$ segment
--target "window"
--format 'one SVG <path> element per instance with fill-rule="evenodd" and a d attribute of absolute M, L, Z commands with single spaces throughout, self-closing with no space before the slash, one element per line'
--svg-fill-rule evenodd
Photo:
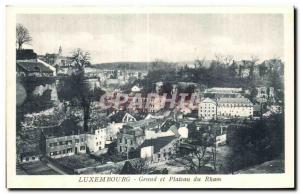
<path fill-rule="evenodd" d="M 61 141 L 60 140 L 59 145 L 63 145 L 63 142 Z"/>
<path fill-rule="evenodd" d="M 54 145 L 52 146 L 57 146 L 57 142 L 56 142 L 52 144 Z"/>
<path fill-rule="evenodd" d="M 81 142 L 84 142 L 84 138 L 81 138 Z"/>
<path fill-rule="evenodd" d="M 29 161 L 29 157 L 26 157 L 26 161 Z"/>
<path fill-rule="evenodd" d="M 67 151 L 67 153 L 72 153 L 72 148 L 68 148 Z"/>
<path fill-rule="evenodd" d="M 96 146 L 98 146 L 98 142 L 96 142 Z"/>
<path fill-rule="evenodd" d="M 72 144 L 72 140 L 69 140 L 68 143 L 70 146 Z"/>
<path fill-rule="evenodd" d="M 133 145 L 133 140 L 130 140 L 130 145 Z"/>
<path fill-rule="evenodd" d="M 120 138 L 119 141 L 119 143 L 122 143 L 122 138 Z"/>
<path fill-rule="evenodd" d="M 99 150 L 101 150 L 102 149 L 100 145 Z"/>
<path fill-rule="evenodd" d="M 127 147 L 125 147 L 125 152 L 127 152 Z"/>
<path fill-rule="evenodd" d="M 32 160 L 35 160 L 35 157 L 32 157 Z"/>
<path fill-rule="evenodd" d="M 58 155 L 58 153 L 59 152 L 55 151 L 54 150 L 53 155 Z"/>
<path fill-rule="evenodd" d="M 120 151 L 121 152 L 122 152 L 122 148 L 121 145 L 119 149 Z"/>
<path fill-rule="evenodd" d="M 80 148 L 81 152 L 83 150 L 85 150 L 85 146 L 81 146 Z"/>
<path fill-rule="evenodd" d="M 66 152 L 66 150 L 63 150 L 63 154 L 67 153 Z"/>
<path fill-rule="evenodd" d="M 48 146 L 53 147 L 53 144 L 51 143 L 48 144 L 50 145 Z"/>
<path fill-rule="evenodd" d="M 79 143 L 79 139 L 75 139 L 75 143 Z"/>
<path fill-rule="evenodd" d="M 125 144 L 127 144 L 127 139 L 125 139 Z"/>

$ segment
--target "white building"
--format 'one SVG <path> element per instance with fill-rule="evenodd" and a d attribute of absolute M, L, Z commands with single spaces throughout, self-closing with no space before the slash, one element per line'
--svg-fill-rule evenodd
<path fill-rule="evenodd" d="M 220 98 L 217 102 L 217 116 L 224 117 L 248 117 L 253 116 L 253 106 L 252 102 L 248 99 L 243 97 L 238 97 L 240 98 Z"/>
<path fill-rule="evenodd" d="M 93 133 L 90 133 L 86 135 L 87 143 L 87 147 L 88 147 L 90 152 L 92 153 L 96 152 L 105 148 L 106 136 L 106 128 L 100 128 L 96 130 L 95 129 Z"/>
<path fill-rule="evenodd" d="M 199 117 L 200 118 L 208 120 L 216 118 L 217 106 L 217 102 L 209 98 L 205 98 L 204 100 L 199 103 L 198 115 Z"/>

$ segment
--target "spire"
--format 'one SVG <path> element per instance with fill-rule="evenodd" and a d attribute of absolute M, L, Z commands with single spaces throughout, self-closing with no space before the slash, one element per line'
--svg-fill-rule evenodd
<path fill-rule="evenodd" d="M 62 47 L 60 45 L 58 55 L 61 56 L 62 54 Z"/>

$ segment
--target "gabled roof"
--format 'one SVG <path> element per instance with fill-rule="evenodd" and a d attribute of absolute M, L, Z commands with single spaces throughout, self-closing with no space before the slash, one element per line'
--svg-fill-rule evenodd
<path fill-rule="evenodd" d="M 154 148 L 154 153 L 156 153 L 160 151 L 160 149 L 164 147 L 170 143 L 174 140 L 178 138 L 175 136 L 167 136 L 165 137 L 160 137 L 153 139 L 148 139 L 143 142 L 140 146 L 140 148 L 151 146 L 155 147 Z"/>
<path fill-rule="evenodd" d="M 211 103 L 216 104 L 216 103 L 213 99 L 209 98 L 205 98 L 201 103 Z"/>

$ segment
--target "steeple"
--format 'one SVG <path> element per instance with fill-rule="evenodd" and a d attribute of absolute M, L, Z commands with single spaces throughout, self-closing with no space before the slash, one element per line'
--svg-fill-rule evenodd
<path fill-rule="evenodd" d="M 59 48 L 58 55 L 61 56 L 62 54 L 62 47 L 60 46 Z"/>

